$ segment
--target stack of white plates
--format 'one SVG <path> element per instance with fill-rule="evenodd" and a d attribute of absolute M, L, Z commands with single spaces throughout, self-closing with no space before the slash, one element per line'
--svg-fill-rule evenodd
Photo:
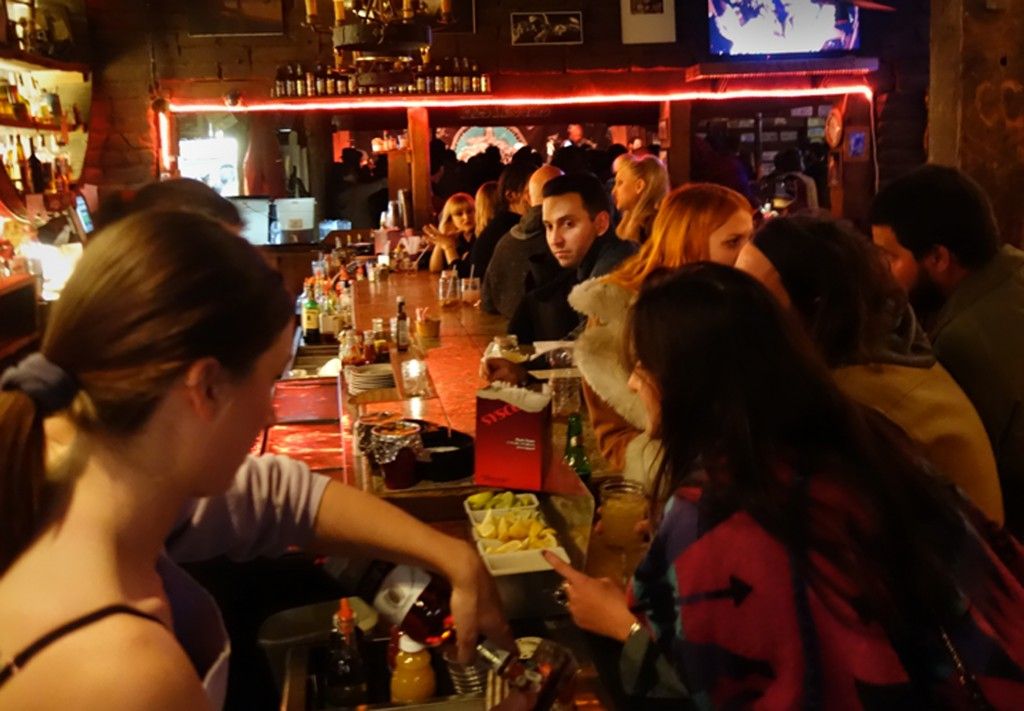
<path fill-rule="evenodd" d="M 371 390 L 390 388 L 394 388 L 395 384 L 392 367 L 390 363 L 361 366 L 353 366 L 345 368 L 345 376 L 349 392 L 354 395 Z"/>

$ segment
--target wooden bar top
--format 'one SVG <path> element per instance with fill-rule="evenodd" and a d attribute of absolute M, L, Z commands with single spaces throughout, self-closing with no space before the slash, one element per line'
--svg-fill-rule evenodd
<path fill-rule="evenodd" d="M 494 336 L 506 334 L 507 318 L 482 312 L 478 306 L 463 303 L 441 309 L 438 304 L 437 293 L 438 275 L 425 272 L 391 273 L 385 281 L 358 281 L 353 284 L 356 326 L 360 329 L 369 329 L 373 318 L 388 319 L 396 314 L 396 298 L 402 296 L 411 319 L 419 308 L 428 307 L 433 317 L 441 320 L 439 339 L 418 342 L 425 352 L 427 364 L 437 395 L 437 403 L 426 400 L 421 403 L 424 409 L 419 416 L 470 434 L 475 434 L 475 393 L 486 383 L 479 375 L 479 364 L 484 351 Z"/>

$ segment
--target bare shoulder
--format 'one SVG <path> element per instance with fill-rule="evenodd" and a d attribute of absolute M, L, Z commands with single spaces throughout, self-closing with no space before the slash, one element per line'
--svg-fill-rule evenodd
<path fill-rule="evenodd" d="M 210 708 L 199 678 L 187 656 L 171 633 L 156 622 L 127 615 L 117 615 L 102 620 L 59 640 L 35 657 L 0 690 L 0 711 L 11 709 L 76 708 L 84 711 L 116 709 L 127 711 L 206 711 Z"/>

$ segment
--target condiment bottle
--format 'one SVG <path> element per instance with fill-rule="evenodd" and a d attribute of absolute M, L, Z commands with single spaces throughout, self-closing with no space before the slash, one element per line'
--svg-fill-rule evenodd
<path fill-rule="evenodd" d="M 433 696 L 436 690 L 436 681 L 429 654 L 424 645 L 403 634 L 399 641 L 399 651 L 396 657 L 394 674 L 392 674 L 390 687 L 392 703 L 407 703 L 422 702 Z"/>
<path fill-rule="evenodd" d="M 354 615 L 347 598 L 342 598 L 338 610 L 333 620 L 334 626 L 330 636 L 329 660 L 325 677 L 325 694 L 327 703 L 332 707 L 350 707 L 367 702 L 367 686 L 365 670 L 359 648 Z"/>

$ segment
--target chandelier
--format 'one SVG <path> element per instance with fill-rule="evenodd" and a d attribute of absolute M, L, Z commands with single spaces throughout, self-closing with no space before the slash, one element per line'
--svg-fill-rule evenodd
<path fill-rule="evenodd" d="M 338 0 L 334 4 L 336 18 L 333 30 L 333 43 L 337 51 L 352 51 L 380 57 L 391 57 L 400 61 L 414 62 L 423 58 L 429 50 L 432 39 L 432 27 L 441 26 L 451 21 L 451 0 L 442 0 L 439 9 L 431 10 L 423 0 L 353 0 L 349 3 Z"/>

